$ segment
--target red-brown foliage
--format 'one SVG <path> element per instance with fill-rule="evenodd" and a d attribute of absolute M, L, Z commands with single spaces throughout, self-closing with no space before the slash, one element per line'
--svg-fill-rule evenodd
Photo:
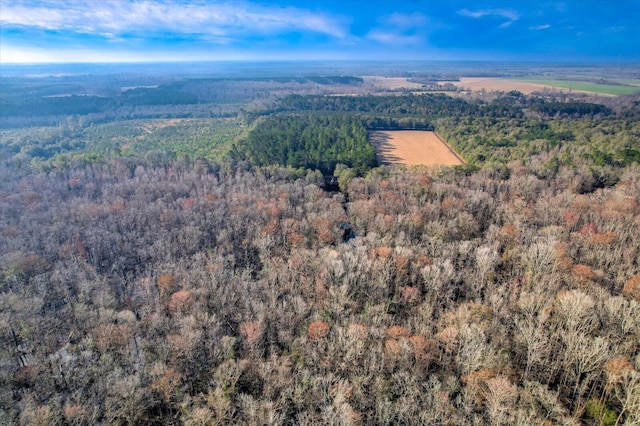
<path fill-rule="evenodd" d="M 177 284 L 177 278 L 170 274 L 162 274 L 158 276 L 157 281 L 158 289 L 161 295 L 165 295 L 173 293 L 175 291 Z"/>
<path fill-rule="evenodd" d="M 627 281 L 623 289 L 623 296 L 627 297 L 627 298 L 636 300 L 640 302 L 640 274 L 636 274 Z"/>
<path fill-rule="evenodd" d="M 421 293 L 419 288 L 414 286 L 408 286 L 406 287 L 404 286 L 399 288 L 400 293 L 403 303 L 408 304 L 415 304 L 421 302 Z"/>
<path fill-rule="evenodd" d="M 241 334 L 244 340 L 245 345 L 249 348 L 257 348 L 261 343 L 264 331 L 264 324 L 260 321 L 254 320 L 256 321 L 249 321 L 241 323 L 239 327 L 240 334 Z"/>
<path fill-rule="evenodd" d="M 124 202 L 119 202 L 111 204 L 107 207 L 108 212 L 110 213 L 114 213 L 122 211 L 125 209 L 125 205 Z"/>
<path fill-rule="evenodd" d="M 586 236 L 595 234 L 598 232 L 597 227 L 594 223 L 590 222 L 588 223 L 587 223 L 580 229 L 579 233 Z"/>
<path fill-rule="evenodd" d="M 64 407 L 64 412 L 63 410 L 64 417 L 67 422 L 72 425 L 90 424 L 91 416 L 88 410 L 84 407 L 79 404 L 67 403 Z"/>
<path fill-rule="evenodd" d="M 599 246 L 608 246 L 614 243 L 618 240 L 619 236 L 616 232 L 610 231 L 611 232 L 596 233 L 590 236 L 590 243 Z"/>
<path fill-rule="evenodd" d="M 407 338 L 411 335 L 410 334 L 409 330 L 404 327 L 397 325 L 393 325 L 395 326 L 388 327 L 385 331 L 386 336 L 392 339 Z"/>
<path fill-rule="evenodd" d="M 194 303 L 193 296 L 189 290 L 184 289 L 179 291 L 178 291 L 171 295 L 168 305 L 169 310 L 173 313 L 183 313 L 188 312 Z"/>
<path fill-rule="evenodd" d="M 508 224 L 503 226 L 500 230 L 499 234 L 499 238 L 501 243 L 508 247 L 512 247 L 518 242 L 520 235 L 520 230 L 514 225 Z"/>
<path fill-rule="evenodd" d="M 149 388 L 154 392 L 158 393 L 166 403 L 170 402 L 171 398 L 174 394 L 176 389 L 180 384 L 182 380 L 182 375 L 172 368 L 168 367 L 161 372 L 161 375 L 152 381 Z"/>
<path fill-rule="evenodd" d="M 261 228 L 261 233 L 266 234 L 264 235 L 274 236 L 279 233 L 279 225 L 277 220 L 273 219 Z"/>
<path fill-rule="evenodd" d="M 190 209 L 194 207 L 197 203 L 197 199 L 193 198 L 185 198 L 182 203 L 184 208 Z"/>
<path fill-rule="evenodd" d="M 460 377 L 461 381 L 465 384 L 466 390 L 473 399 L 476 404 L 481 404 L 485 398 L 483 385 L 488 381 L 496 377 L 497 373 L 494 369 L 481 369 L 462 376 Z"/>
<path fill-rule="evenodd" d="M 328 245 L 334 241 L 334 236 L 332 230 L 332 224 L 330 220 L 326 219 L 319 219 L 315 221 L 314 225 L 316 229 L 316 236 L 318 240 L 321 245 Z"/>
<path fill-rule="evenodd" d="M 576 225 L 580 217 L 579 214 L 573 211 L 567 211 L 563 214 L 563 218 L 565 225 L 565 227 L 570 230 Z"/>
<path fill-rule="evenodd" d="M 556 243 L 554 247 L 555 252 L 556 256 L 556 264 L 559 269 L 564 272 L 568 272 L 571 271 L 574 265 L 572 260 L 568 255 L 567 246 L 563 243 Z"/>
<path fill-rule="evenodd" d="M 433 259 L 423 254 L 419 254 L 416 259 L 416 263 L 417 267 L 421 269 L 422 268 L 427 265 L 431 265 L 433 263 Z"/>
<path fill-rule="evenodd" d="M 388 259 L 391 255 L 393 251 L 393 249 L 392 248 L 383 246 L 376 249 L 375 250 L 375 254 L 379 257 L 384 259 Z"/>
<path fill-rule="evenodd" d="M 306 245 L 306 239 L 304 236 L 297 232 L 290 232 L 287 236 L 287 241 L 289 242 L 290 246 L 291 249 L 295 249 L 304 248 Z"/>
<path fill-rule="evenodd" d="M 329 333 L 330 329 L 330 325 L 328 323 L 321 320 L 316 320 L 309 325 L 308 330 L 308 337 L 313 340 L 317 340 L 326 337 Z"/>
<path fill-rule="evenodd" d="M 435 335 L 437 340 L 441 343 L 447 352 L 451 352 L 458 344 L 458 340 L 459 332 L 457 328 L 453 327 L 447 327 Z"/>
<path fill-rule="evenodd" d="M 406 258 L 402 256 L 398 255 L 394 257 L 394 264 L 396 271 L 397 275 L 406 275 L 408 272 L 408 266 L 409 262 L 407 258 Z"/>
<path fill-rule="evenodd" d="M 402 353 L 402 349 L 397 339 L 391 338 L 385 339 L 384 349 L 384 353 L 386 358 L 393 360 L 399 359 Z"/>
<path fill-rule="evenodd" d="M 408 338 L 413 347 L 414 354 L 416 361 L 422 365 L 426 365 L 434 359 L 434 352 L 435 346 L 433 342 L 425 337 L 420 335 L 415 335 Z"/>
<path fill-rule="evenodd" d="M 592 269 L 592 268 L 587 265 L 582 264 L 578 264 L 573 266 L 572 271 L 572 276 L 581 284 L 587 283 L 595 278 L 595 274 Z"/>
<path fill-rule="evenodd" d="M 621 357 L 616 357 L 609 360 L 604 366 L 604 370 L 606 374 L 608 384 L 614 384 L 620 382 L 624 376 L 626 374 L 634 370 L 633 365 L 627 358 Z"/>

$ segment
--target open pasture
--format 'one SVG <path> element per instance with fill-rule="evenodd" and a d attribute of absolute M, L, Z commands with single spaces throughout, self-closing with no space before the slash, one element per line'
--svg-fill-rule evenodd
<path fill-rule="evenodd" d="M 604 84 L 586 81 L 570 80 L 555 80 L 551 79 L 547 80 L 541 79 L 528 79 L 524 81 L 526 82 L 543 85 L 566 90 L 581 92 L 594 93 L 602 95 L 620 95 L 631 94 L 640 91 L 640 87 L 629 85 Z"/>
<path fill-rule="evenodd" d="M 589 94 L 612 95 L 611 96 L 635 93 L 640 90 L 637 86 L 628 85 L 601 84 L 592 82 L 567 80 L 541 79 L 532 78 L 522 79 L 490 78 L 480 77 L 463 77 L 457 82 L 452 83 L 458 87 L 464 88 L 469 90 L 478 91 L 483 89 L 487 91 L 509 91 L 516 90 L 526 94 L 544 91 L 585 93 Z"/>
<path fill-rule="evenodd" d="M 399 131 L 373 131 L 369 133 L 369 139 L 375 148 L 379 163 L 387 165 L 399 164 L 410 165 L 446 165 L 446 166 L 463 164 L 464 162 L 458 154 L 443 140 L 433 131 L 401 130 Z"/>

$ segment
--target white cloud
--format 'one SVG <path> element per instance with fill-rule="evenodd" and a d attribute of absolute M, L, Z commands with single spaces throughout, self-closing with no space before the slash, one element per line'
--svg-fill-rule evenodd
<path fill-rule="evenodd" d="M 458 14 L 474 18 L 480 18 L 488 16 L 499 16 L 513 21 L 519 19 L 519 13 L 512 9 L 484 9 L 473 11 L 466 9 L 458 10 Z"/>
<path fill-rule="evenodd" d="M 541 24 L 543 25 L 538 25 L 529 27 L 530 30 L 544 30 L 550 28 L 550 25 L 548 24 Z"/>
<path fill-rule="evenodd" d="M 182 2 L 138 0 L 128 1 L 106 0 L 65 0 L 44 2 L 36 5 L 9 0 L 3 0 L 0 21 L 2 25 L 33 27 L 45 30 L 68 31 L 107 36 L 112 35 L 116 36 L 130 34 L 167 33 L 210 36 L 224 38 L 231 37 L 236 34 L 268 34 L 289 31 L 309 31 L 340 38 L 345 37 L 347 32 L 340 20 L 336 17 L 294 7 L 281 7 L 257 5 L 243 1 L 236 2 L 227 0 L 215 3 L 195 3 L 191 4 Z"/>
<path fill-rule="evenodd" d="M 507 20 L 498 27 L 501 28 L 505 28 L 509 26 L 514 22 L 518 20 L 520 16 L 518 12 L 512 9 L 504 9 L 482 9 L 474 11 L 467 9 L 458 10 L 457 14 L 464 16 L 476 19 L 495 16 L 500 17 Z"/>

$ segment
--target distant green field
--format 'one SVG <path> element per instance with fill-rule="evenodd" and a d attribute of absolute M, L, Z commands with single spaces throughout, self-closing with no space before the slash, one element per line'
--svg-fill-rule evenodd
<path fill-rule="evenodd" d="M 600 84 L 590 82 L 557 80 L 549 79 L 518 79 L 520 81 L 573 90 L 577 90 L 595 93 L 613 95 L 622 95 L 635 93 L 640 91 L 640 87 L 623 86 Z"/>
<path fill-rule="evenodd" d="M 640 79 L 615 79 L 613 80 L 621 84 L 629 85 L 634 86 L 639 86 L 640 88 Z"/>

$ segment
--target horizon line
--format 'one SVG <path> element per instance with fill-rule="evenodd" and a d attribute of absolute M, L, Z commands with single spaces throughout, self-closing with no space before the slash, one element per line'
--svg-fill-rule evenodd
<path fill-rule="evenodd" d="M 500 63 L 535 64 L 582 65 L 586 64 L 597 65 L 631 65 L 640 64 L 640 59 L 636 58 L 627 60 L 615 59 L 573 59 L 569 60 L 541 59 L 531 59 L 527 60 L 517 59 L 397 59 L 393 60 L 385 59 L 347 59 L 341 58 L 325 59 L 235 59 L 205 59 L 171 60 L 166 59 L 143 61 L 80 61 L 58 62 L 14 62 L 0 61 L 0 66 L 27 66 L 50 65 L 143 65 L 166 64 L 197 63 L 299 63 L 303 62 L 310 63 L 358 63 L 383 62 L 388 64 L 401 63 L 426 63 L 430 62 L 437 63 Z"/>

